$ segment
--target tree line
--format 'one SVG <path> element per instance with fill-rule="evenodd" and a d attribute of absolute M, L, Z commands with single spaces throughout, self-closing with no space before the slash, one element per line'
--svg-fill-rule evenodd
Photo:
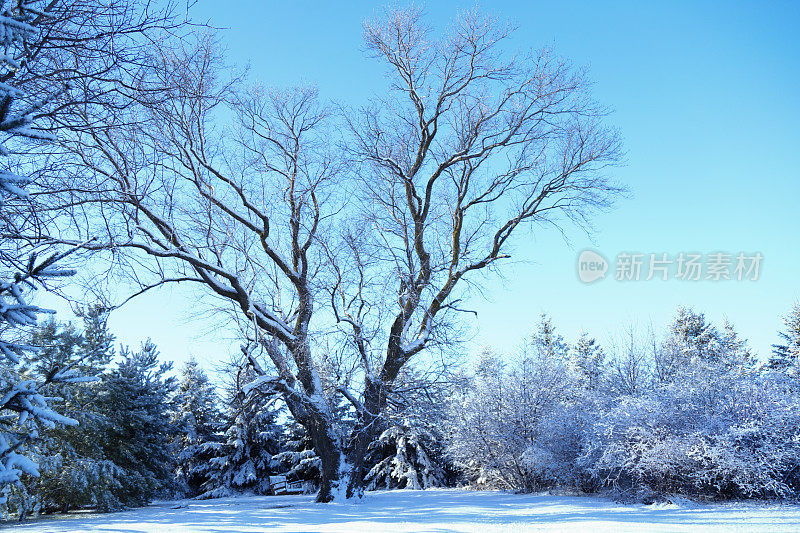
<path fill-rule="evenodd" d="M 395 406 L 386 429 L 370 444 L 366 460 L 366 490 L 467 486 L 527 492 L 550 489 L 611 494 L 623 500 L 648 502 L 674 495 L 718 498 L 795 498 L 800 490 L 797 408 L 800 401 L 800 304 L 784 320 L 785 327 L 770 359 L 760 363 L 728 322 L 718 328 L 695 310 L 680 307 L 663 334 L 629 335 L 605 349 L 585 331 L 572 344 L 565 341 L 547 314 L 513 354 L 497 354 L 487 348 L 470 364 L 451 367 L 447 385 L 433 390 L 428 405 Z M 38 464 L 38 476 L 27 475 L 11 486 L 4 507 L 5 515 L 23 517 L 88 508 L 106 511 L 144 505 L 157 498 L 215 498 L 243 494 L 271 494 L 270 475 L 301 482 L 305 493 L 317 491 L 321 482 L 320 461 L 308 431 L 293 419 L 279 394 L 263 395 L 246 352 L 234 355 L 219 373 L 223 381 L 215 386 L 195 359 L 188 360 L 175 377 L 171 363 L 160 363 L 157 348 L 148 339 L 136 350 L 116 346 L 107 325 L 108 311 L 97 304 L 79 311 L 82 328 L 50 320 L 33 329 L 27 342 L 40 349 L 26 356 L 17 379 L 43 382 L 56 369 L 76 364 L 84 379 L 79 382 L 45 384 L 40 392 L 57 401 L 59 413 L 79 423 L 46 428 L 26 448 L 27 456 Z M 358 417 L 348 402 L 337 405 L 341 420 L 355 427 Z"/>

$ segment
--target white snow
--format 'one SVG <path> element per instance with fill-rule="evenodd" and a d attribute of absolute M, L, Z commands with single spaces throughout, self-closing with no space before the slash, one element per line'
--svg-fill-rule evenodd
<path fill-rule="evenodd" d="M 361 502 L 313 503 L 313 496 L 252 496 L 199 501 L 159 502 L 146 508 L 110 514 L 79 514 L 43 518 L 16 526 L 15 531 L 31 533 L 123 532 L 127 533 L 208 532 L 220 533 L 279 532 L 446 532 L 589 531 L 593 532 L 730 531 L 767 532 L 800 531 L 800 505 L 743 503 L 705 504 L 681 502 L 675 504 L 621 505 L 600 497 L 537 495 L 518 495 L 500 492 L 436 489 L 423 491 L 369 492 Z"/>

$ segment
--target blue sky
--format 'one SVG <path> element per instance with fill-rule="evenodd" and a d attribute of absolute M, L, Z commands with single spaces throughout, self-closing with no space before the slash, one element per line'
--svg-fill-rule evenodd
<path fill-rule="evenodd" d="M 472 351 L 487 343 L 501 350 L 512 349 L 533 327 L 540 313 L 546 310 L 569 340 L 584 327 L 604 342 L 630 325 L 662 329 L 678 304 L 692 305 L 717 322 L 727 316 L 762 356 L 777 339 L 780 318 L 800 296 L 800 104 L 800 3 L 678 2 L 495 2 L 483 4 L 494 14 L 511 19 L 519 27 L 513 43 L 521 49 L 549 45 L 578 65 L 589 65 L 597 99 L 615 109 L 610 121 L 622 131 L 628 161 L 615 175 L 631 192 L 612 210 L 595 218 L 596 232 L 592 239 L 578 231 L 568 231 L 569 243 L 551 229 L 541 228 L 522 236 L 516 243 L 517 261 L 487 287 L 488 299 L 472 302 L 479 315 Z M 357 105 L 382 86 L 382 66 L 366 58 L 361 47 L 361 22 L 377 13 L 376 4 L 365 2 L 280 2 L 232 1 L 221 8 L 219 2 L 199 0 L 195 15 L 227 29 L 222 38 L 233 62 L 250 64 L 252 76 L 275 87 L 307 82 L 318 85 L 322 97 Z M 754 282 L 682 282 L 677 280 L 622 283 L 609 278 L 587 286 L 576 278 L 576 257 L 583 248 L 594 248 L 612 260 L 619 252 L 664 253 L 761 252 L 764 257 L 760 279 Z M 165 290 L 122 308 L 112 319 L 112 327 L 123 342 L 132 343 L 151 335 L 165 358 L 183 362 L 191 353 L 211 365 L 226 358 L 228 345 L 210 321 L 193 318 L 193 295 L 181 290 Z M 474 2 L 438 2 L 425 7 L 433 24 L 444 25 L 459 7 L 474 7 Z"/>

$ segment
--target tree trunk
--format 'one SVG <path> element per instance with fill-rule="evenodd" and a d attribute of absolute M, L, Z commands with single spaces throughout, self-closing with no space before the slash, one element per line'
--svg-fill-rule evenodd
<path fill-rule="evenodd" d="M 320 487 L 315 501 L 321 503 L 326 503 L 333 500 L 341 481 L 343 458 L 343 453 L 337 439 L 334 436 L 329 422 L 322 417 L 311 415 L 305 425 L 311 436 L 315 450 L 320 460 L 320 470 L 321 476 Z"/>
<path fill-rule="evenodd" d="M 335 434 L 332 422 L 322 413 L 309 409 L 297 400 L 289 396 L 284 396 L 285 401 L 292 415 L 308 432 L 311 438 L 315 452 L 320 459 L 320 471 L 321 477 L 319 490 L 316 501 L 322 503 L 326 503 L 332 501 L 341 481 L 344 454 L 339 441 Z"/>
<path fill-rule="evenodd" d="M 348 498 L 362 496 L 366 486 L 365 478 L 368 473 L 367 455 L 369 451 L 369 447 L 376 439 L 384 429 L 385 421 L 380 415 L 385 407 L 386 395 L 382 384 L 368 379 L 365 385 L 364 402 L 364 410 L 353 432 L 352 446 L 350 452 L 350 461 L 352 468 L 346 494 Z"/>

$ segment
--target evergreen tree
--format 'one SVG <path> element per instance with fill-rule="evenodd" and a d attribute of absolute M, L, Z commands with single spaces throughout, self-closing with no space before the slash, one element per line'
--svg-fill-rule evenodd
<path fill-rule="evenodd" d="M 798 363 L 800 360 L 800 301 L 794 305 L 790 313 L 782 319 L 785 329 L 779 334 L 783 341 L 782 344 L 773 345 L 773 352 L 768 364 L 768 368 L 784 371 L 797 376 L 798 370 Z"/>
<path fill-rule="evenodd" d="M 757 364 L 757 358 L 750 350 L 745 339 L 740 338 L 732 323 L 726 319 L 723 323 L 723 327 L 719 335 L 718 341 L 720 346 L 718 362 L 724 366 L 726 371 L 734 370 L 742 372 L 746 372 L 754 370 Z"/>
<path fill-rule="evenodd" d="M 582 331 L 579 336 L 577 341 L 570 351 L 570 362 L 573 369 L 583 387 L 589 390 L 594 390 L 598 388 L 603 372 L 603 367 L 605 358 L 605 354 L 595 339 L 590 336 L 587 332 Z"/>
<path fill-rule="evenodd" d="M 258 390 L 248 390 L 247 385 L 257 378 L 245 361 L 235 365 L 235 377 L 229 388 L 226 399 L 227 411 L 224 417 L 224 435 L 222 445 L 218 447 L 216 454 L 210 461 L 209 478 L 203 497 L 219 497 L 235 492 L 251 492 L 257 494 L 268 494 L 270 490 L 269 476 L 278 474 L 278 464 L 273 457 L 280 451 L 281 430 L 276 421 L 276 410 L 273 406 L 275 398 L 263 396 Z"/>
<path fill-rule="evenodd" d="M 221 416 L 217 409 L 217 400 L 215 390 L 205 373 L 193 357 L 184 366 L 181 379 L 174 402 L 175 406 L 173 421 L 179 432 L 176 442 L 177 448 L 177 466 L 176 473 L 180 481 L 185 484 L 189 495 L 194 496 L 201 494 L 203 488 L 210 481 L 211 459 L 219 448 L 221 440 L 218 430 Z"/>
<path fill-rule="evenodd" d="M 283 433 L 281 441 L 281 451 L 273 457 L 276 464 L 277 473 L 286 477 L 290 481 L 302 481 L 309 491 L 317 489 L 320 479 L 320 460 L 314 449 L 312 440 L 307 430 L 293 419 L 289 418 L 283 426 Z"/>
<path fill-rule="evenodd" d="M 404 422 L 393 424 L 380 435 L 376 441 L 371 444 L 367 460 L 373 465 L 366 477 L 367 490 L 384 489 L 423 489 L 446 486 L 448 476 L 442 458 L 443 453 L 438 445 L 439 439 L 431 429 Z"/>
<path fill-rule="evenodd" d="M 36 219 L 34 202 L 26 190 L 32 180 L 9 170 L 18 163 L 4 159 L 0 173 L 0 227 L 4 238 L 0 243 L 0 262 L 14 271 L 13 278 L 0 280 L 0 403 L 0 504 L 5 504 L 11 485 L 20 488 L 23 475 L 38 476 L 37 465 L 23 454 L 29 443 L 38 437 L 40 428 L 53 427 L 57 424 L 74 425 L 77 421 L 59 414 L 49 406 L 49 398 L 39 391 L 44 384 L 74 382 L 78 380 L 78 373 L 70 367 L 51 368 L 43 382 L 30 379 L 33 372 L 23 366 L 20 360 L 36 348 L 18 341 L 25 337 L 24 330 L 36 324 L 37 316 L 46 311 L 28 302 L 25 292 L 44 279 L 70 275 L 74 272 L 54 268 L 54 264 L 66 254 L 54 254 L 40 262 L 30 240 L 21 244 L 14 239 L 28 221 Z M 31 120 L 48 105 L 52 95 L 29 95 L 15 85 L 15 76 L 23 64 L 37 59 L 29 55 L 35 47 L 37 21 L 42 20 L 37 2 L 21 0 L 13 2 L 2 0 L 0 4 L 0 129 L 4 137 L 0 144 L 0 158 L 10 155 L 9 143 L 15 143 L 14 151 L 25 152 L 24 141 L 51 140 L 52 136 L 34 127 Z"/>
<path fill-rule="evenodd" d="M 669 327 L 667 335 L 656 354 L 656 378 L 658 382 L 665 383 L 674 381 L 682 372 L 691 370 L 696 362 L 711 362 L 719 359 L 721 347 L 718 332 L 714 326 L 706 321 L 705 314 L 695 312 L 689 308 L 681 306 L 677 310 L 675 317 Z"/>
<path fill-rule="evenodd" d="M 367 456 L 367 463 L 370 467 L 365 477 L 367 490 L 382 489 L 422 489 L 447 486 L 453 477 L 453 466 L 446 457 L 440 444 L 443 440 L 442 427 L 445 421 L 444 405 L 447 397 L 452 391 L 452 380 L 431 380 L 430 374 L 417 367 L 406 366 L 393 386 L 391 408 L 386 411 L 387 424 L 370 445 Z"/>
<path fill-rule="evenodd" d="M 64 398 L 64 412 L 79 422 L 78 426 L 57 427 L 43 432 L 34 449 L 36 458 L 40 465 L 40 476 L 27 483 L 27 494 L 35 508 L 43 512 L 62 511 L 89 506 L 107 509 L 111 488 L 119 484 L 116 477 L 120 470 L 111 461 L 107 460 L 101 447 L 104 419 L 99 413 L 97 398 L 103 387 L 102 373 L 113 356 L 113 336 L 108 332 L 106 324 L 107 313 L 101 306 L 93 306 L 78 313 L 84 320 L 84 332 L 79 332 L 72 324 L 62 325 L 51 320 L 35 330 L 31 343 L 41 348 L 29 365 L 46 375 L 50 368 L 71 365 L 92 380 L 80 386 L 66 384 L 50 385 L 46 388 L 47 394 Z"/>
<path fill-rule="evenodd" d="M 157 347 L 149 340 L 143 343 L 140 351 L 132 352 L 126 348 L 121 353 L 122 358 L 117 367 L 109 373 L 100 399 L 102 412 L 106 422 L 102 445 L 106 458 L 120 469 L 119 484 L 113 491 L 114 500 L 109 506 L 133 506 L 146 505 L 156 497 L 167 495 L 175 488 L 174 475 L 175 461 L 170 444 L 175 432 L 169 416 L 171 408 L 170 399 L 176 387 L 174 378 L 166 375 L 171 368 L 171 363 L 159 364 Z"/>
<path fill-rule="evenodd" d="M 542 313 L 540 317 L 540 322 L 531 338 L 531 346 L 539 352 L 540 356 L 563 358 L 567 356 L 568 347 L 563 337 L 557 333 L 556 329 L 552 322 L 552 319 L 546 313 Z"/>

